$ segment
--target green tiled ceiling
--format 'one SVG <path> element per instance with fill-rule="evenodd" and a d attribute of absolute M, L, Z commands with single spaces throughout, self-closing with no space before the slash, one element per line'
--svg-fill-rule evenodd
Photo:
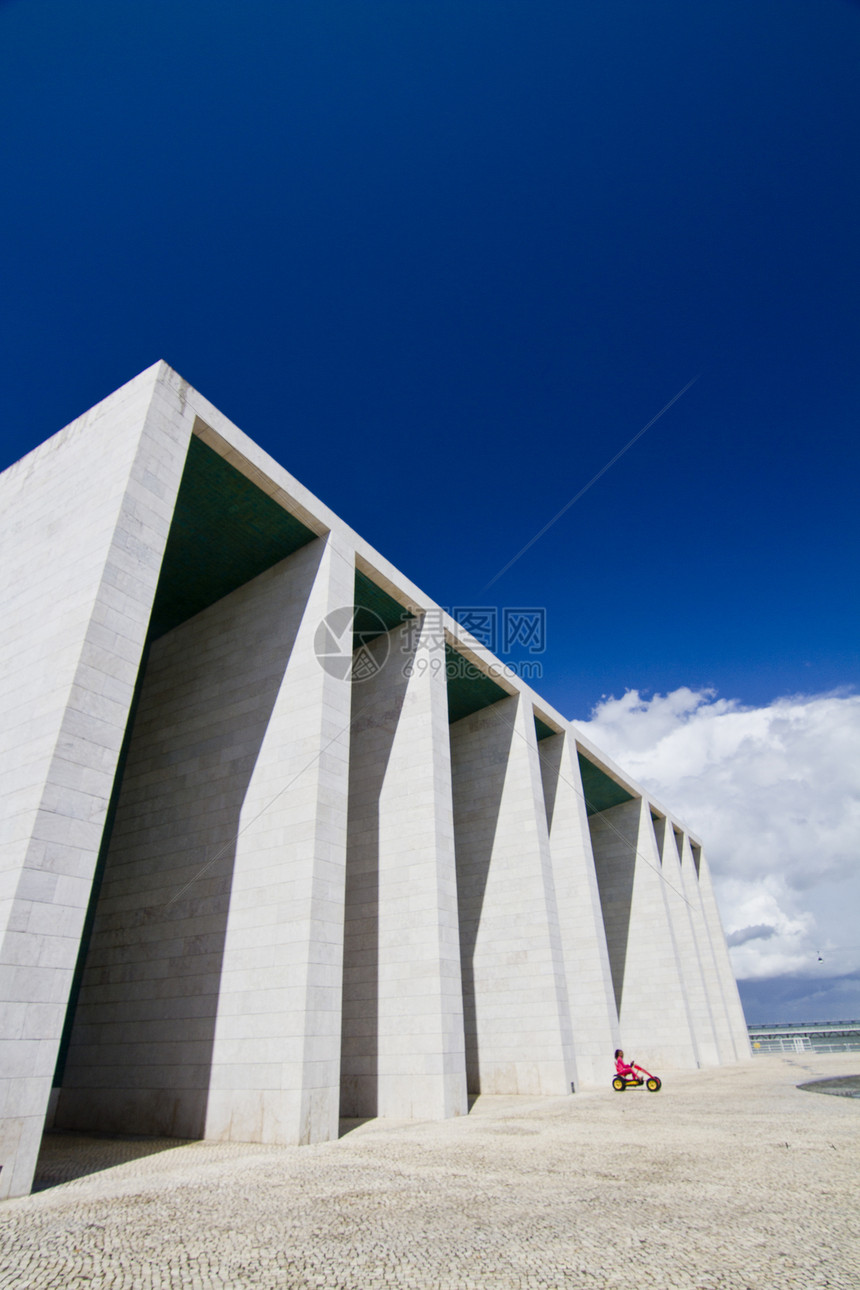
<path fill-rule="evenodd" d="M 241 586 L 318 536 L 198 438 L 192 436 L 169 534 L 151 618 L 149 639 L 157 638 Z"/>
<path fill-rule="evenodd" d="M 354 621 L 354 649 L 361 643 L 366 643 L 414 616 L 410 611 L 406 609 L 369 579 L 366 575 L 357 570 L 355 576 L 355 587 L 354 596 L 356 613 Z"/>
<path fill-rule="evenodd" d="M 496 702 L 510 696 L 500 686 L 446 644 L 447 695 L 448 699 L 449 723 L 453 723 L 474 712 L 490 706 Z"/>
<path fill-rule="evenodd" d="M 539 741 L 553 736 L 557 733 L 539 718 L 535 714 L 535 723 L 537 739 Z"/>
<path fill-rule="evenodd" d="M 579 752 L 579 761 L 588 816 L 595 814 L 625 802 L 634 800 L 633 796 Z"/>

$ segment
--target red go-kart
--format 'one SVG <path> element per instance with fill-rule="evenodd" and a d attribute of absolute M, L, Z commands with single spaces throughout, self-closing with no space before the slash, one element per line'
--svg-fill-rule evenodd
<path fill-rule="evenodd" d="M 627 1089 L 640 1087 L 644 1084 L 649 1092 L 658 1092 L 661 1087 L 661 1081 L 659 1077 L 651 1074 L 636 1064 L 631 1062 L 630 1066 L 635 1074 L 626 1073 L 626 1074 L 617 1073 L 612 1080 L 612 1086 L 615 1091 L 621 1092 Z"/>

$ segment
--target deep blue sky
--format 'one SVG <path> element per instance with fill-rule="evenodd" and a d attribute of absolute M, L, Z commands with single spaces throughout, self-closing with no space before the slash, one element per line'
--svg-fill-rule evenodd
<path fill-rule="evenodd" d="M 2 346 L 0 465 L 6 465 L 162 356 L 441 604 L 545 605 L 549 630 L 541 691 L 569 717 L 584 717 L 603 693 L 708 685 L 750 704 L 857 683 L 857 452 L 860 147 L 860 6 L 844 0 L 594 0 L 280 0 L 276 2 L 7 0 L 0 4 Z M 484 583 L 697 372 L 700 380 L 492 590 Z"/>

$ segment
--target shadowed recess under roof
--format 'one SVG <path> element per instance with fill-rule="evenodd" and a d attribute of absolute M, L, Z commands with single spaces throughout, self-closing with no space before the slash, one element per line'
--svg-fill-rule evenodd
<path fill-rule="evenodd" d="M 465 658 L 446 644 L 446 664 L 449 723 L 453 723 L 474 712 L 490 706 L 502 699 L 509 697 L 508 693 Z"/>
<path fill-rule="evenodd" d="M 633 801 L 635 797 L 581 753 L 578 754 L 583 784 L 583 789 L 588 815 L 592 815 L 629 801 Z"/>
<path fill-rule="evenodd" d="M 412 613 L 360 571 L 356 570 L 354 588 L 355 617 L 353 627 L 353 648 L 367 643 L 384 632 L 390 631 L 405 621 L 414 617 Z"/>
<path fill-rule="evenodd" d="M 535 716 L 535 724 L 537 740 L 539 741 L 554 736 L 557 732 L 540 719 L 536 714 Z"/>
<path fill-rule="evenodd" d="M 156 639 L 262 573 L 318 536 L 197 437 L 192 435 L 165 550 L 149 628 L 149 640 Z"/>

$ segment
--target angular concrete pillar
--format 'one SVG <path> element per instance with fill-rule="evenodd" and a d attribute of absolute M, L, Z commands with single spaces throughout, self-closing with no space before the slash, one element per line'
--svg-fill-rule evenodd
<path fill-rule="evenodd" d="M 349 685 L 323 671 L 313 651 L 319 619 L 352 597 L 351 561 L 319 538 L 156 641 L 152 646 L 131 739 L 56 1114 L 58 1127 L 295 1144 L 337 1136 L 340 975 L 348 753 Z"/>
<path fill-rule="evenodd" d="M 689 903 L 698 956 L 701 966 L 703 984 L 708 1001 L 713 1024 L 719 1064 L 734 1063 L 737 1059 L 720 972 L 718 968 L 708 921 L 705 911 L 699 879 L 698 870 L 688 836 L 684 833 L 676 832 L 676 842 L 680 855 L 683 888 Z"/>
<path fill-rule="evenodd" d="M 603 1085 L 613 1072 L 612 1054 L 621 1041 L 577 750 L 574 736 L 558 734 L 542 739 L 538 744 L 547 814 L 554 881 L 563 951 L 575 1061 L 575 1088 Z"/>
<path fill-rule="evenodd" d="M 370 643 L 371 675 L 353 686 L 344 973 L 342 1073 L 342 1114 L 346 1115 L 438 1119 L 467 1111 L 444 647 L 438 625 L 430 619 L 407 623 Z"/>
<path fill-rule="evenodd" d="M 525 697 L 511 697 L 457 721 L 451 727 L 455 828 L 468 1081 L 471 1092 L 502 1094 L 569 1094 L 576 1079 L 563 953 L 535 731 L 533 712 Z"/>
<path fill-rule="evenodd" d="M 0 1196 L 25 1194 L 30 1188 L 107 809 L 136 680 L 167 535 L 194 420 L 184 403 L 184 383 L 163 364 L 156 364 L 2 475 L 0 506 L 5 537 L 0 569 L 4 610 L 0 627 L 0 778 L 4 872 L 0 881 L 0 1016 L 4 1038 L 0 1052 Z"/>
<path fill-rule="evenodd" d="M 289 591 L 284 585 L 273 599 L 281 609 L 292 600 L 298 615 L 293 645 L 242 806 L 227 924 L 205 1130 L 206 1138 L 293 1144 L 332 1140 L 338 1136 L 341 998 L 350 725 L 350 686 L 347 679 L 324 669 L 314 649 L 318 626 L 327 615 L 353 602 L 354 558 L 333 536 L 305 547 L 277 568 L 295 570 Z"/>
<path fill-rule="evenodd" d="M 685 891 L 675 833 L 671 824 L 664 816 L 653 821 L 664 881 L 664 887 L 674 942 L 684 984 L 688 1015 L 698 1059 L 700 1066 L 719 1065 L 719 1053 L 693 925 L 693 907 Z"/>
<path fill-rule="evenodd" d="M 698 1063 L 688 1017 L 684 986 L 673 939 L 656 842 L 646 803 L 638 798 L 590 816 L 590 826 L 623 1046 L 628 1057 L 633 1057 L 649 1068 L 695 1069 Z"/>
<path fill-rule="evenodd" d="M 736 1061 L 750 1060 L 752 1056 L 748 1030 L 741 1003 L 736 980 L 731 964 L 726 940 L 714 894 L 707 859 L 697 847 L 699 885 L 702 896 L 703 909 L 708 926 L 723 994 Z"/>

